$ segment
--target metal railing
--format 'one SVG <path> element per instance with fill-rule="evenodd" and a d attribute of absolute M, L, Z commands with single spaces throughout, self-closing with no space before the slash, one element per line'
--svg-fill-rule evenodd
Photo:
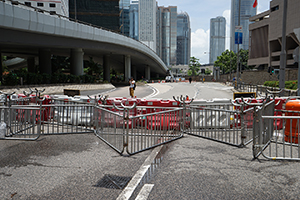
<path fill-rule="evenodd" d="M 299 126 L 300 120 L 300 111 L 282 110 L 275 110 L 275 112 L 281 112 L 284 114 L 281 116 L 273 116 L 274 106 L 274 101 L 272 101 L 267 104 L 260 107 L 256 110 L 255 119 L 255 135 L 253 139 L 253 154 L 254 158 L 258 158 L 261 155 L 268 159 L 273 160 L 281 160 L 300 161 L 300 148 L 299 144 L 300 134 L 299 136 L 300 130 Z"/>
<path fill-rule="evenodd" d="M 280 90 L 280 94 L 282 96 L 296 96 L 297 94 L 297 90 L 282 89 L 281 91 L 279 88 L 271 87 L 260 85 L 256 85 L 244 83 L 240 83 L 240 84 L 235 86 L 235 89 L 240 92 L 254 92 L 258 95 L 256 96 L 266 96 L 266 95 L 271 92 L 269 91 L 273 92 L 279 92 Z M 277 95 L 278 97 L 279 93 Z"/>
<path fill-rule="evenodd" d="M 102 140 L 118 152 L 123 155 L 127 154 L 132 155 L 142 151 L 144 151 L 180 138 L 183 136 L 182 126 L 183 120 L 182 121 L 183 108 L 172 108 L 152 107 L 136 106 L 136 104 L 129 106 L 125 106 L 122 102 L 120 106 L 96 106 L 95 113 L 97 123 L 95 125 L 95 134 Z"/>
<path fill-rule="evenodd" d="M 244 110 L 244 105 L 231 102 L 224 103 L 209 105 L 202 105 L 192 106 L 194 105 L 188 107 L 189 127 L 185 130 L 188 134 L 193 135 L 212 140 L 239 147 L 244 147 L 252 141 L 252 130 L 253 110 L 251 109 Z"/>

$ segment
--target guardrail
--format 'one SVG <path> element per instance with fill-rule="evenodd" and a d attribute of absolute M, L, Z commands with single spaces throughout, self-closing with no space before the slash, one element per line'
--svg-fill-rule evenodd
<path fill-rule="evenodd" d="M 261 99 L 241 98 L 234 101 L 227 99 L 216 99 L 211 101 L 188 99 L 182 96 L 171 100 L 111 98 L 101 96 L 91 97 L 70 97 L 63 95 L 51 97 L 41 95 L 39 90 L 31 90 L 31 92 L 17 95 L 13 93 L 0 95 L 0 139 L 15 140 L 37 140 L 41 135 L 94 133 L 98 137 L 122 155 L 132 155 L 183 137 L 184 133 L 239 147 L 244 147 L 253 141 L 253 157 L 257 160 L 261 155 L 270 160 L 293 160 L 300 161 L 299 133 L 300 109 L 300 101 L 291 107 L 290 102 L 294 103 L 300 97 L 276 98 L 272 95 Z"/>
<path fill-rule="evenodd" d="M 280 91 L 280 95 L 283 96 L 297 96 L 297 90 L 293 90 L 285 89 L 280 90 L 279 88 L 270 87 L 261 85 L 255 85 L 243 83 L 240 83 L 239 85 L 235 87 L 236 90 L 242 92 L 256 92 L 257 96 L 267 96 L 265 95 L 269 92 L 267 91 L 278 92 Z M 278 93 L 277 95 L 279 95 Z"/>

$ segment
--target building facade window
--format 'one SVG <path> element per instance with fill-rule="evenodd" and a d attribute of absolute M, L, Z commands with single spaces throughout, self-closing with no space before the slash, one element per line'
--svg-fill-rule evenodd
<path fill-rule="evenodd" d="M 38 2 L 40 3 L 37 3 L 38 8 L 39 7 L 43 7 L 44 5 L 45 4 Z"/>

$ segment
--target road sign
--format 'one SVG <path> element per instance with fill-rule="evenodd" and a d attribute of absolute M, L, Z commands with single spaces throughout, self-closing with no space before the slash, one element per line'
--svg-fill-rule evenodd
<path fill-rule="evenodd" d="M 243 32 L 243 27 L 241 26 L 235 26 L 235 32 Z"/>
<path fill-rule="evenodd" d="M 235 44 L 242 44 L 243 38 L 243 27 L 241 26 L 236 26 L 235 29 Z"/>

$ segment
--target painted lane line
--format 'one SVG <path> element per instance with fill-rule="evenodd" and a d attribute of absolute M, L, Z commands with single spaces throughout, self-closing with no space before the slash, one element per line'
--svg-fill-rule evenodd
<path fill-rule="evenodd" d="M 149 96 L 143 97 L 143 98 L 147 99 L 157 95 L 159 94 L 159 92 L 155 87 L 148 85 L 147 85 L 149 88 L 153 90 L 152 94 L 148 95 Z"/>
<path fill-rule="evenodd" d="M 135 200 L 147 200 L 148 197 L 154 185 L 155 184 L 145 184 L 139 193 Z"/>
<path fill-rule="evenodd" d="M 159 153 L 163 146 L 163 145 L 156 147 L 147 158 L 144 162 L 143 164 L 130 181 L 127 185 L 126 187 L 121 193 L 116 200 L 127 200 L 130 198 L 134 191 L 141 181 L 145 174 L 147 172 L 151 165 L 153 161 L 156 157 L 158 153 Z"/>

